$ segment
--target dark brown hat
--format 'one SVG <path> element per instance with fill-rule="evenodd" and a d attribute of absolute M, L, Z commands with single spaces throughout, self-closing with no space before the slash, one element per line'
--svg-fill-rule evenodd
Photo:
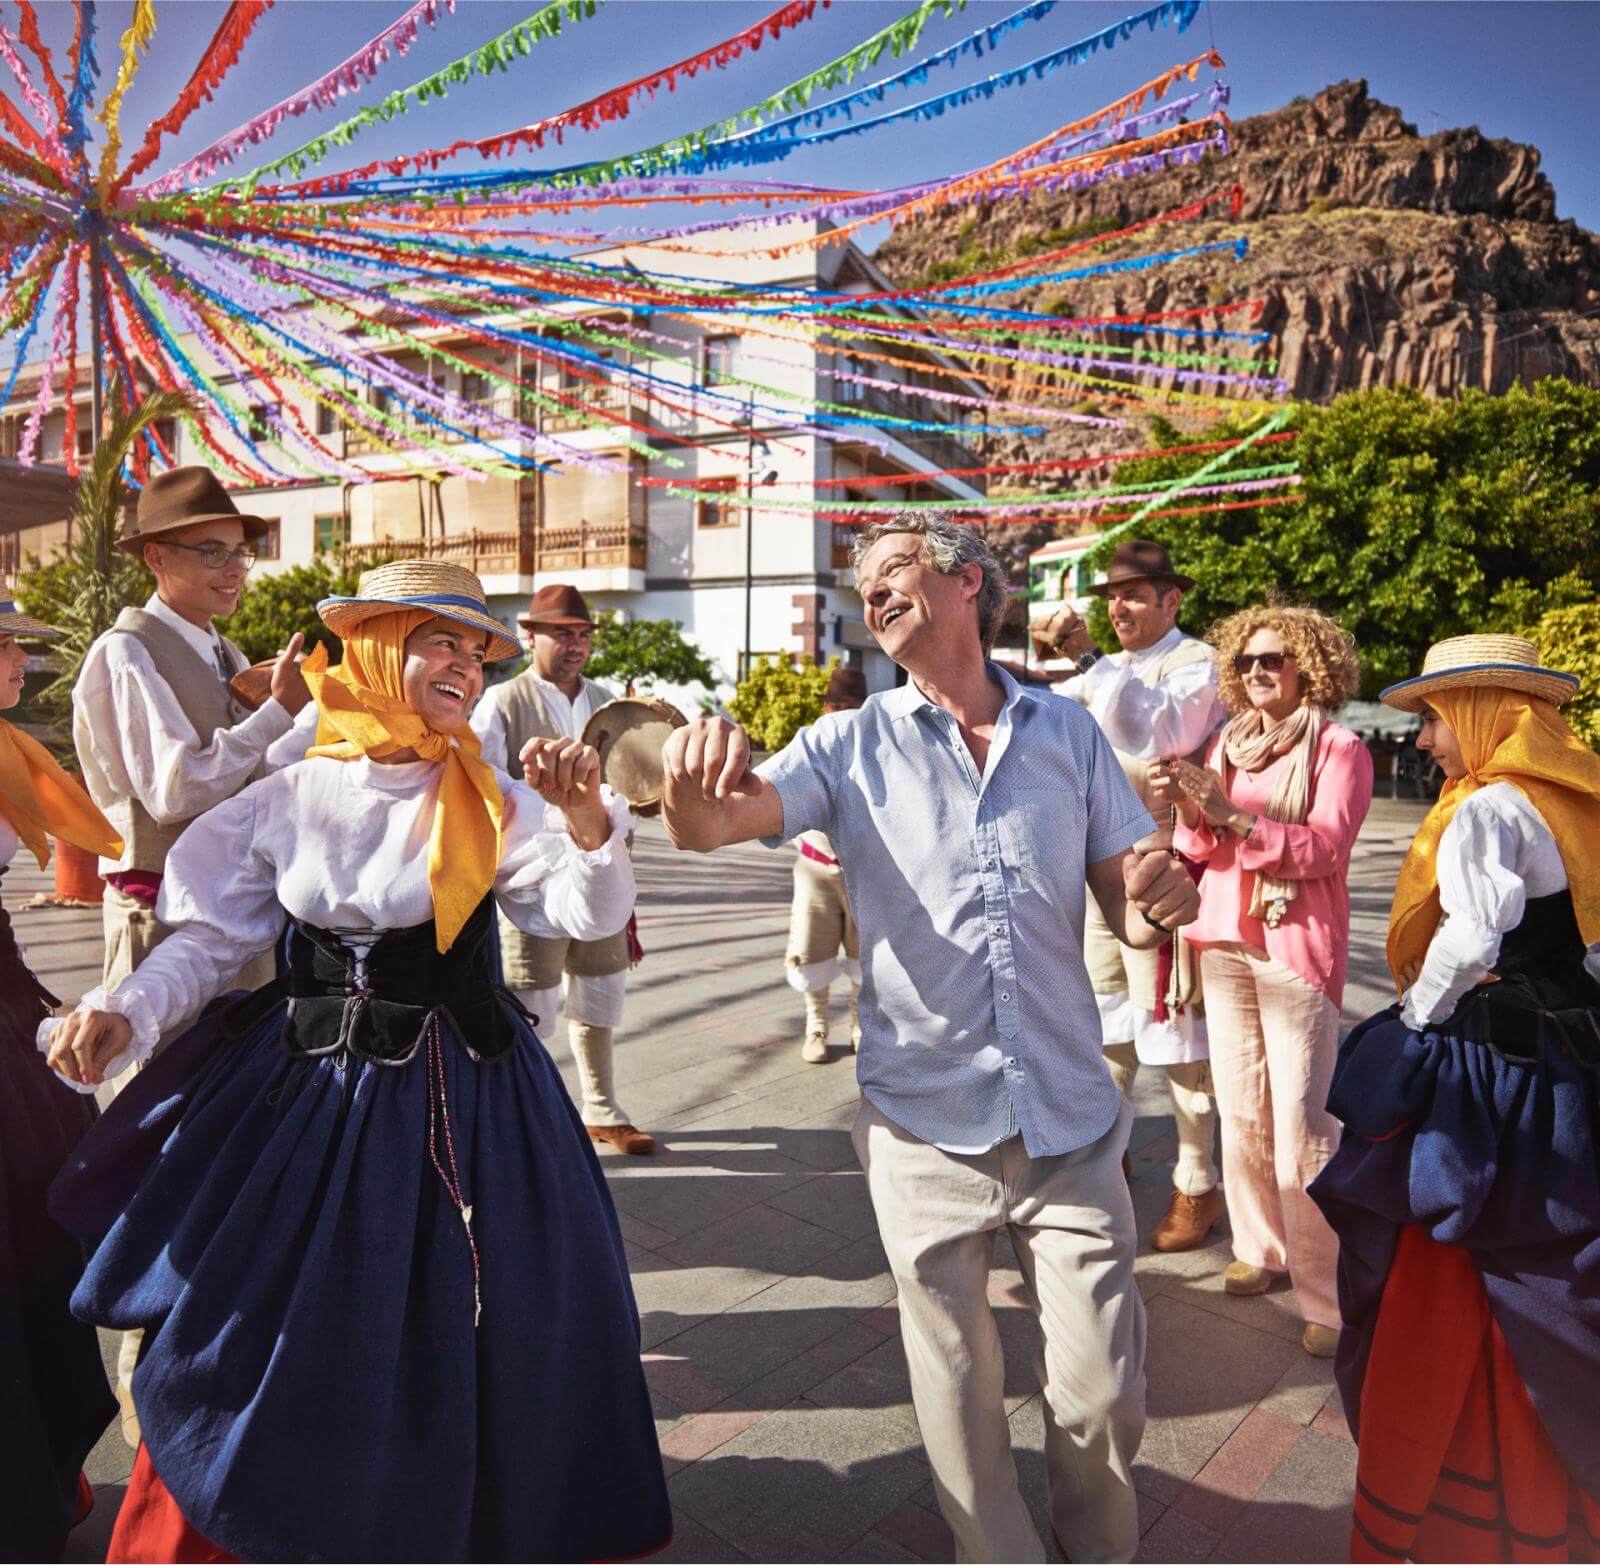
<path fill-rule="evenodd" d="M 832 670 L 823 698 L 825 703 L 859 707 L 866 701 L 868 692 L 864 672 L 857 667 L 841 666 Z"/>
<path fill-rule="evenodd" d="M 116 540 L 119 548 L 136 555 L 147 542 L 166 532 L 216 520 L 238 520 L 243 526 L 245 541 L 255 542 L 270 530 L 267 521 L 240 512 L 226 489 L 210 469 L 199 465 L 173 468 L 151 477 L 140 494 L 134 526 Z"/>
<path fill-rule="evenodd" d="M 1126 540 L 1115 546 L 1106 581 L 1087 588 L 1091 594 L 1104 597 L 1112 586 L 1138 580 L 1166 582 L 1181 590 L 1188 590 L 1195 585 L 1194 580 L 1176 570 L 1165 547 L 1156 542 L 1147 540 Z"/>
<path fill-rule="evenodd" d="M 526 627 L 565 625 L 581 625 L 594 628 L 595 624 L 582 595 L 575 587 L 565 584 L 553 584 L 537 590 L 531 599 L 528 612 L 519 617 L 518 623 Z"/>

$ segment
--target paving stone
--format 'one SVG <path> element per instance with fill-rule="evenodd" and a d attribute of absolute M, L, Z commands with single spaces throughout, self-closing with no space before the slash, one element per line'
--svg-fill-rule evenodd
<path fill-rule="evenodd" d="M 875 1529 L 850 1544 L 836 1557 L 838 1561 L 856 1565 L 894 1565 L 898 1562 L 916 1562 L 923 1558 Z"/>
<path fill-rule="evenodd" d="M 777 1277 L 804 1270 L 849 1242 L 839 1234 L 759 1203 L 704 1227 L 657 1252 L 665 1258 L 684 1266 L 739 1266 L 766 1271 Z"/>
<path fill-rule="evenodd" d="M 1191 1306 L 1170 1293 L 1162 1293 L 1149 1306 L 1150 1331 L 1147 1358 L 1147 1403 L 1150 1417 L 1135 1470 L 1135 1485 L 1158 1501 L 1171 1504 L 1263 1396 L 1276 1384 L 1300 1350 L 1298 1345 Z"/>
<path fill-rule="evenodd" d="M 810 1393 L 840 1370 L 882 1344 L 882 1336 L 857 1322 L 848 1323 L 809 1349 L 784 1363 L 770 1373 L 741 1388 L 738 1395 L 740 1402 L 755 1407 L 776 1409 Z"/>
<path fill-rule="evenodd" d="M 729 1403 L 709 1411 L 697 1414 L 676 1426 L 660 1443 L 663 1459 L 686 1465 L 695 1461 L 724 1445 L 761 1421 L 766 1414 Z"/>
<path fill-rule="evenodd" d="M 879 1521 L 877 1531 L 907 1551 L 908 1557 L 940 1565 L 955 1559 L 955 1540 L 949 1528 L 942 1518 L 907 1500 Z"/>
<path fill-rule="evenodd" d="M 687 1565 L 734 1565 L 749 1558 L 724 1539 L 680 1509 L 674 1509 L 674 1538 L 668 1548 L 650 1557 L 653 1561 L 683 1562 Z"/>
<path fill-rule="evenodd" d="M 1340 1561 L 1348 1558 L 1351 1496 L 1354 1490 L 1356 1455 L 1353 1445 L 1308 1430 L 1223 1537 L 1217 1549 L 1217 1558 L 1240 1562 L 1275 1561 Z"/>
<path fill-rule="evenodd" d="M 772 1275 L 743 1268 L 713 1267 L 685 1268 L 660 1259 L 658 1266 L 633 1271 L 633 1285 L 641 1320 L 642 1346 L 647 1349 L 656 1347 L 708 1317 L 747 1299 L 772 1283 Z"/>
<path fill-rule="evenodd" d="M 1142 1536 L 1138 1556 L 1141 1561 L 1183 1565 L 1210 1559 L 1222 1535 L 1201 1521 L 1184 1514 L 1174 1507 L 1166 1510 Z"/>
<path fill-rule="evenodd" d="M 1221 1281 L 1221 1268 L 1209 1275 L 1190 1274 L 1170 1281 L 1164 1292 L 1165 1296 L 1264 1333 L 1272 1334 L 1298 1347 L 1304 1328 L 1294 1293 L 1285 1280 L 1277 1282 L 1269 1292 L 1251 1297 L 1237 1297 L 1225 1293 Z"/>
<path fill-rule="evenodd" d="M 822 1309 L 787 1310 L 766 1306 L 765 1294 L 757 1296 L 758 1308 L 727 1311 L 703 1321 L 673 1339 L 672 1352 L 684 1355 L 702 1377 L 724 1389 L 724 1394 L 736 1392 L 810 1350 L 848 1326 L 863 1330 L 841 1312 Z"/>
<path fill-rule="evenodd" d="M 1335 1389 L 1329 1396 L 1311 1423 L 1311 1428 L 1321 1434 L 1350 1444 L 1354 1443 L 1340 1393 Z"/>
<path fill-rule="evenodd" d="M 916 1421 L 911 1410 L 909 1374 L 902 1345 L 897 1336 L 887 1339 L 850 1362 L 846 1367 L 815 1386 L 806 1395 L 806 1400 L 821 1407 L 903 1409 L 914 1430 Z"/>
<path fill-rule="evenodd" d="M 876 1218 L 867 1192 L 865 1176 L 855 1170 L 843 1170 L 815 1178 L 772 1199 L 770 1203 L 776 1208 L 854 1239 L 877 1232 Z"/>
<path fill-rule="evenodd" d="M 910 1449 L 916 1433 L 908 1411 L 900 1408 L 822 1408 L 803 1401 L 771 1415 L 707 1457 L 676 1474 L 669 1483 L 673 1502 L 754 1559 L 765 1560 L 830 1560 L 871 1529 L 926 1481 L 927 1469 L 921 1456 Z"/>
<path fill-rule="evenodd" d="M 1311 1425 L 1334 1391 L 1334 1372 L 1332 1360 L 1317 1359 L 1303 1352 L 1291 1364 L 1277 1383 L 1261 1402 L 1262 1408 L 1303 1425 Z"/>
<path fill-rule="evenodd" d="M 645 1250 L 654 1250 L 673 1241 L 674 1236 L 663 1229 L 658 1228 L 618 1207 L 617 1212 L 619 1227 L 626 1244 Z"/>
<path fill-rule="evenodd" d="M 1221 1536 L 1289 1454 L 1303 1434 L 1300 1424 L 1259 1407 L 1254 1407 L 1174 1503 L 1173 1509 L 1204 1523 Z"/>

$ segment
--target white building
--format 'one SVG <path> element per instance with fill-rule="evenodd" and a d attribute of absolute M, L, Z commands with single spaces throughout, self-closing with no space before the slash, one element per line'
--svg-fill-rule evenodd
<path fill-rule="evenodd" d="M 615 458 L 610 471 L 559 462 L 550 472 L 475 480 L 439 472 L 422 474 L 309 398 L 298 410 L 309 429 L 374 482 L 321 479 L 233 492 L 240 507 L 274 521 L 258 572 L 339 552 L 360 561 L 407 555 L 450 558 L 479 572 L 495 613 L 510 625 L 536 588 L 570 581 L 598 608 L 634 617 L 676 619 L 711 661 L 726 695 L 750 652 L 823 661 L 836 654 L 865 668 L 872 689 L 893 684 L 895 672 L 868 636 L 847 560 L 850 529 L 808 514 L 741 505 L 740 498 L 973 499 L 983 492 L 959 479 L 915 477 L 981 463 L 978 452 L 944 431 L 866 429 L 861 438 L 831 439 L 798 430 L 814 400 L 922 422 L 981 421 L 983 416 L 916 393 L 919 386 L 980 396 L 982 390 L 930 351 L 896 346 L 895 356 L 914 364 L 861 363 L 820 350 L 790 323 L 774 323 L 774 335 L 743 330 L 715 313 L 630 316 L 625 307 L 559 306 L 588 335 L 584 347 L 646 371 L 669 402 L 673 386 L 720 388 L 728 400 L 711 412 L 648 400 L 622 376 L 597 384 L 592 370 L 545 361 L 521 347 L 488 347 L 410 313 L 398 300 L 388 318 L 418 342 L 490 363 L 511 383 L 466 373 L 412 345 L 394 351 L 399 365 L 506 414 L 525 387 L 520 420 L 576 449 Z M 584 256 L 589 263 L 743 285 L 868 293 L 893 285 L 853 246 L 813 249 L 778 261 L 750 254 L 751 234 L 727 231 L 695 241 L 707 253 L 689 255 L 625 246 Z M 34 366 L 0 414 L 0 458 L 14 455 L 38 383 Z M 63 527 L 42 524 L 0 540 L 0 567 L 61 540 Z M 65 422 L 59 409 L 44 422 L 40 457 L 59 463 Z M 787 415 L 727 375 L 790 392 L 800 405 Z M 725 492 L 726 504 L 671 495 L 665 482 Z M 200 461 L 190 430 L 177 431 L 177 461 Z M 818 479 L 896 478 L 908 482 L 816 486 Z M 607 327 L 648 328 L 603 347 Z M 451 313 L 471 321 L 470 288 Z M 261 394 L 233 382 L 239 401 L 257 402 Z M 87 400 L 80 396 L 80 443 L 86 440 Z M 908 390 L 890 390 L 851 375 L 898 383 Z M 796 223 L 780 230 L 785 242 L 806 231 Z M 499 440 L 506 453 L 529 454 L 514 440 Z M 648 445 L 650 455 L 628 452 L 628 439 Z M 617 422 L 594 424 L 597 406 Z M 367 400 L 389 407 L 378 389 Z"/>

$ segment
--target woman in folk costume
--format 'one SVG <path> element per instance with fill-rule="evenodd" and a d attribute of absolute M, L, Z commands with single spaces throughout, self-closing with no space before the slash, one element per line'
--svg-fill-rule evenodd
<path fill-rule="evenodd" d="M 1340 1297 L 1346 1325 L 1337 1364 L 1346 1410 L 1360 1450 L 1351 1557 L 1360 1560 L 1593 1560 L 1600 1540 L 1600 952 L 1600 758 L 1577 738 L 1557 709 L 1579 689 L 1576 678 L 1540 667 L 1534 646 L 1520 637 L 1479 635 L 1443 641 L 1428 652 L 1422 675 L 1383 692 L 1387 704 L 1424 717 L 1419 746 L 1433 755 L 1448 779 L 1402 866 L 1389 928 L 1388 957 L 1402 1000 L 1352 1031 L 1341 1050 L 1329 1106 L 1345 1126 L 1344 1142 L 1312 1190 L 1340 1238 Z"/>
<path fill-rule="evenodd" d="M 84 1267 L 81 1245 L 49 1220 L 45 1204 L 48 1186 L 97 1115 L 93 1101 L 74 1094 L 46 1069 L 34 1045 L 36 1026 L 58 1003 L 26 967 L 5 912 L 0 908 L 0 1560 L 55 1559 L 93 1499 L 81 1471 L 83 1462 L 116 1412 L 93 1328 L 72 1318 L 68 1301 Z M 22 845 L 45 867 L 52 835 L 98 855 L 121 851 L 115 832 L 83 791 L 36 740 L 0 719 L 0 875 Z M 54 636 L 58 632 L 0 602 L 0 710 L 19 702 L 28 655 L 17 638 Z"/>
<path fill-rule="evenodd" d="M 96 992 L 55 1035 L 51 1063 L 88 1086 L 193 1016 L 215 980 L 288 935 L 282 973 L 261 991 L 212 1008 L 138 1075 L 79 1149 L 51 1196 L 56 1216 L 95 1247 L 73 1305 L 85 1320 L 148 1332 L 133 1388 L 144 1437 L 110 1557 L 125 1560 L 605 1559 L 642 1555 L 666 1543 L 672 1527 L 639 1352 L 638 1322 L 616 1220 L 592 1147 L 528 1019 L 489 976 L 495 903 L 530 932 L 596 939 L 624 926 L 635 899 L 624 802 L 602 798 L 595 752 L 570 739 L 532 742 L 522 761 L 539 792 L 486 766 L 466 721 L 487 661 L 516 655 L 469 570 L 411 560 L 368 572 L 358 597 L 324 600 L 320 616 L 345 642 L 343 664 L 330 672 L 320 649 L 304 665 L 321 713 L 309 759 L 261 781 L 192 823 L 168 859 L 160 915 L 176 932 L 109 996 Z"/>

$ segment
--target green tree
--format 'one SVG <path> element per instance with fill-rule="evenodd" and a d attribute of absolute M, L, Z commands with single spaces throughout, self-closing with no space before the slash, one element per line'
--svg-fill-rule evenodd
<path fill-rule="evenodd" d="M 276 656 L 296 631 L 306 636 L 306 650 L 319 643 L 327 644 L 331 660 L 338 661 L 339 640 L 319 619 L 315 605 L 323 598 L 356 594 L 360 571 L 322 555 L 310 564 L 291 566 L 280 572 L 250 579 L 225 627 L 228 635 L 254 663 Z"/>
<path fill-rule="evenodd" d="M 637 684 L 659 681 L 675 684 L 715 684 L 715 674 L 708 660 L 694 644 L 683 638 L 681 620 L 623 619 L 618 613 L 602 613 L 597 623 L 591 656 L 585 670 L 587 677 L 619 679 L 624 683 L 626 696 L 633 696 Z"/>
<path fill-rule="evenodd" d="M 1217 617 L 1276 593 L 1323 608 L 1353 633 L 1363 658 L 1365 694 L 1414 672 L 1432 641 L 1473 631 L 1515 629 L 1539 611 L 1594 599 L 1600 581 L 1600 392 L 1553 377 L 1494 398 L 1474 391 L 1443 402 L 1403 388 L 1342 395 L 1326 408 L 1299 408 L 1291 424 L 1301 432 L 1291 446 L 1254 447 L 1235 465 L 1256 465 L 1292 450 L 1303 481 L 1298 502 L 1238 511 L 1207 510 L 1140 523 L 1137 532 L 1166 544 L 1180 568 L 1197 580 L 1183 607 L 1188 628 L 1202 633 Z M 1207 460 L 1205 456 L 1152 457 L 1120 469 L 1118 482 L 1143 483 L 1181 477 Z M 1176 444 L 1187 438 L 1158 419 L 1151 430 L 1154 445 Z M 1255 420 L 1234 420 L 1216 429 L 1216 439 L 1238 434 Z M 1097 639 L 1110 633 L 1102 615 L 1096 617 Z"/>
<path fill-rule="evenodd" d="M 728 710 L 747 731 L 755 747 L 774 752 L 786 746 L 800 728 L 817 720 L 822 714 L 823 699 L 831 671 L 840 663 L 836 657 L 825 666 L 761 658 L 737 688 Z"/>
<path fill-rule="evenodd" d="M 1576 732 L 1592 747 L 1600 751 L 1600 606 L 1592 601 L 1549 610 L 1522 632 L 1536 643 L 1544 666 L 1579 676 L 1582 683 L 1579 693 L 1561 710 Z"/>
<path fill-rule="evenodd" d="M 50 644 L 50 659 L 54 677 L 34 696 L 31 715 L 44 722 L 61 725 L 71 722 L 71 694 L 92 643 L 111 627 L 122 608 L 143 603 L 153 590 L 153 580 L 143 563 L 114 546 L 128 493 L 121 472 L 138 439 L 159 420 L 192 417 L 195 406 L 185 393 L 153 391 L 129 410 L 123 407 L 119 386 L 114 380 L 106 398 L 110 419 L 89 461 L 82 470 L 74 495 L 69 528 L 70 544 L 46 564 L 32 556 L 16 590 L 22 610 L 56 626 L 64 633 Z"/>

